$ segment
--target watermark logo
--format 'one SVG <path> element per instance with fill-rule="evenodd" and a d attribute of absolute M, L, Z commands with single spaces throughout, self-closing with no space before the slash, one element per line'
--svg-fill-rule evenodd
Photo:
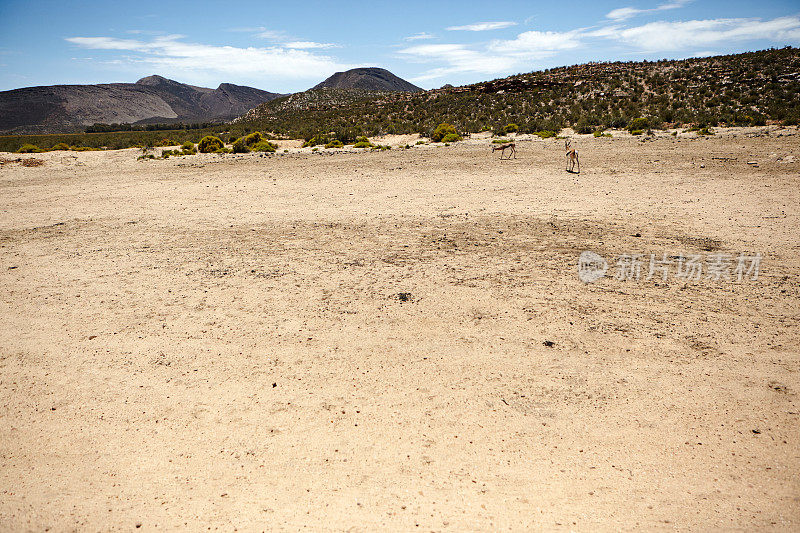
<path fill-rule="evenodd" d="M 608 269 L 608 264 L 603 257 L 596 253 L 591 251 L 584 251 L 579 255 L 578 268 L 578 277 L 585 283 L 592 283 L 604 277 Z"/>
<path fill-rule="evenodd" d="M 688 281 L 712 280 L 717 282 L 734 281 L 740 282 L 758 279 L 762 257 L 760 253 L 753 255 L 742 253 L 737 255 L 721 253 L 712 253 L 705 256 L 698 254 L 686 254 L 669 255 L 665 253 L 658 257 L 655 253 L 647 254 L 630 253 L 618 255 L 613 278 L 620 281 L 658 280 L 667 281 L 670 275 L 679 280 Z M 582 251 L 578 261 L 578 273 L 580 280 L 587 284 L 598 281 L 606 275 L 609 265 L 603 257 L 593 251 Z"/>

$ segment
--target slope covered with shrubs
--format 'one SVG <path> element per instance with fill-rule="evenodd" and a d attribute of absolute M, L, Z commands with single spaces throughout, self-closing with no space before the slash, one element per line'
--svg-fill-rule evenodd
<path fill-rule="evenodd" d="M 633 62 L 594 63 L 551 69 L 460 87 L 450 87 L 418 93 L 381 93 L 353 90 L 320 89 L 292 95 L 263 104 L 237 120 L 234 125 L 310 140 L 322 132 L 329 139 L 351 139 L 359 135 L 418 133 L 431 136 L 440 123 L 450 123 L 460 132 L 492 130 L 496 133 L 554 131 L 570 126 L 583 133 L 610 128 L 648 129 L 669 126 L 763 125 L 770 122 L 792 125 L 800 123 L 800 49 L 789 47 L 742 54 L 691 59 Z"/>

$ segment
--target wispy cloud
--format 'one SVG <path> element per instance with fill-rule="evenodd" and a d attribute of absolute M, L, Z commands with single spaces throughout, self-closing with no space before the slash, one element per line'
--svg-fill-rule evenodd
<path fill-rule="evenodd" d="M 463 44 L 430 44 L 410 46 L 399 50 L 400 56 L 411 62 L 431 65 L 430 69 L 412 79 L 416 83 L 463 73 L 474 73 L 484 75 L 501 75 L 516 71 L 533 69 L 536 61 L 554 57 L 564 52 L 596 44 L 603 41 L 612 41 L 636 52 L 653 53 L 683 51 L 689 54 L 698 54 L 697 50 L 709 50 L 742 41 L 765 41 L 774 45 L 800 44 L 800 15 L 765 20 L 750 18 L 712 19 L 675 22 L 660 21 L 634 26 L 619 22 L 593 29 L 579 28 L 568 31 L 529 31 L 521 33 L 512 39 L 496 39 L 487 43 Z M 679 2 L 660 6 L 671 6 Z M 712 52 L 698 52 L 704 55 Z"/>
<path fill-rule="evenodd" d="M 298 49 L 323 49 L 338 48 L 342 46 L 336 44 L 330 43 L 321 43 L 310 41 L 293 41 L 284 44 L 285 48 Z"/>
<path fill-rule="evenodd" d="M 485 51 L 476 50 L 460 44 L 431 44 L 414 46 L 398 51 L 401 55 L 412 62 L 425 63 L 444 63 L 444 66 L 434 68 L 412 79 L 412 81 L 420 82 L 443 77 L 451 74 L 469 72 L 485 74 L 496 74 L 504 72 L 513 67 L 515 62 L 513 58 L 496 56 Z"/>
<path fill-rule="evenodd" d="M 165 32 L 151 30 L 133 29 L 129 29 L 125 33 L 133 35 L 148 35 L 152 36 L 157 35 L 163 35 Z"/>
<path fill-rule="evenodd" d="M 256 37 L 269 40 L 280 40 L 286 38 L 286 33 L 282 31 L 267 29 L 263 28 L 254 34 Z"/>
<path fill-rule="evenodd" d="M 710 19 L 673 22 L 658 21 L 634 27 L 608 29 L 603 36 L 635 47 L 643 51 L 657 52 L 696 49 L 700 47 L 752 40 L 764 40 L 779 44 L 800 43 L 800 16 L 788 16 L 764 21 L 753 18 Z"/>
<path fill-rule="evenodd" d="M 642 9 L 630 7 L 626 7 L 615 9 L 606 14 L 606 18 L 616 21 L 623 21 L 645 13 L 676 9 L 683 7 L 692 0 L 673 0 L 673 1 L 662 4 L 654 8 L 648 9 Z"/>
<path fill-rule="evenodd" d="M 437 63 L 442 65 L 429 70 L 411 81 L 421 82 L 459 73 L 475 73 L 485 75 L 497 75 L 514 70 L 531 60 L 550 57 L 562 50 L 576 48 L 581 45 L 579 30 L 567 32 L 546 32 L 530 31 L 519 34 L 514 40 L 494 40 L 487 44 L 479 45 L 449 44 L 433 44 L 412 46 L 399 50 L 400 55 L 410 61 L 420 63 Z"/>
<path fill-rule="evenodd" d="M 286 33 L 284 31 L 271 29 L 264 26 L 247 26 L 243 27 L 237 27 L 229 28 L 225 31 L 237 33 L 249 33 L 258 38 L 270 40 L 283 40 L 287 39 Z"/>
<path fill-rule="evenodd" d="M 405 41 L 427 40 L 435 38 L 435 35 L 426 32 L 422 32 L 417 34 L 409 36 L 404 38 Z"/>
<path fill-rule="evenodd" d="M 522 33 L 512 40 L 494 40 L 489 46 L 489 51 L 521 58 L 538 58 L 551 56 L 560 51 L 579 47 L 581 43 L 581 32 L 577 30 L 567 32 L 539 31 L 530 31 Z"/>
<path fill-rule="evenodd" d="M 199 72 L 252 77 L 268 76 L 278 78 L 301 79 L 315 79 L 352 66 L 340 63 L 331 57 L 314 53 L 307 50 L 277 45 L 269 47 L 247 47 L 221 46 L 184 42 L 179 34 L 154 38 L 149 41 L 108 37 L 70 37 L 65 40 L 83 48 L 98 50 L 123 51 L 130 54 L 115 59 L 118 63 L 139 66 L 146 65 L 158 72 L 168 73 L 177 71 L 194 74 Z"/>
<path fill-rule="evenodd" d="M 447 27 L 446 30 L 451 31 L 471 31 L 475 32 L 482 31 L 486 31 L 502 29 L 517 25 L 517 22 L 505 21 L 498 21 L 496 22 L 483 22 L 459 26 L 455 26 Z"/>

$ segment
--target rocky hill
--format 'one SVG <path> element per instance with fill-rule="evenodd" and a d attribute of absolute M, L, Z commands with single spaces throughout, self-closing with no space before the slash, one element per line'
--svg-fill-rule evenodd
<path fill-rule="evenodd" d="M 358 68 L 336 73 L 311 89 L 331 88 L 336 89 L 360 89 L 370 91 L 416 92 L 424 90 L 382 68 L 372 67 Z"/>
<path fill-rule="evenodd" d="M 645 128 L 669 125 L 761 125 L 767 123 L 799 124 L 800 120 L 800 49 L 787 47 L 740 54 L 680 60 L 592 63 L 538 71 L 459 87 L 446 86 L 435 90 L 419 92 L 375 92 L 351 90 L 317 89 L 277 99 L 259 106 L 236 121 L 248 127 L 287 136 L 307 136 L 316 132 L 357 131 L 361 134 L 416 133 L 429 134 L 440 122 L 451 122 L 462 132 L 501 131 L 512 123 L 525 133 L 571 126 L 586 134 L 598 129 L 628 127 L 637 117 Z"/>
<path fill-rule="evenodd" d="M 90 85 L 61 85 L 32 87 L 0 92 L 0 133 L 60 133 L 80 131 L 95 123 L 121 123 L 139 124 L 156 123 L 226 121 L 234 118 L 261 104 L 282 95 L 249 87 L 223 83 L 216 89 L 192 86 L 154 75 L 141 79 L 135 83 L 121 83 Z"/>

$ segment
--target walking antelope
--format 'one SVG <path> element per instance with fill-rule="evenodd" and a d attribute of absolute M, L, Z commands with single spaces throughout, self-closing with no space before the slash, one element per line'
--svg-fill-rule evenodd
<path fill-rule="evenodd" d="M 506 149 L 509 149 L 510 151 L 509 157 L 506 159 L 511 159 L 512 155 L 516 159 L 515 142 L 510 142 L 504 144 L 492 146 L 492 153 L 500 149 L 501 153 L 500 159 L 503 159 L 504 154 Z"/>
<path fill-rule="evenodd" d="M 577 172 L 580 173 L 580 164 L 577 151 L 571 147 L 571 141 L 565 139 L 565 148 L 566 154 L 567 166 L 566 170 L 569 172 L 574 172 L 575 164 L 577 163 L 578 168 Z"/>

